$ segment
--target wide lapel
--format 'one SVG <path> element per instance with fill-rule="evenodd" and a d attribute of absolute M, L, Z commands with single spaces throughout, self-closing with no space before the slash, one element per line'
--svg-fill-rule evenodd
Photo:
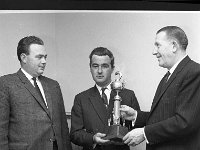
<path fill-rule="evenodd" d="M 165 86 L 162 90 L 158 96 L 159 97 L 155 97 L 154 100 L 155 101 L 154 104 L 151 109 L 151 113 L 153 111 L 155 107 L 158 103 L 163 95 L 166 91 L 170 84 L 172 84 L 178 73 L 180 73 L 184 67 L 191 59 L 187 56 L 179 63 L 179 64 L 172 74 Z"/>
<path fill-rule="evenodd" d="M 157 104 L 158 101 L 160 96 L 163 94 L 162 89 L 164 83 L 162 82 L 165 82 L 165 75 L 160 82 L 157 88 L 154 98 L 151 108 L 151 111 L 154 107 L 156 103 Z"/>
<path fill-rule="evenodd" d="M 25 88 L 29 91 L 32 96 L 33 94 L 33 96 L 35 99 L 41 106 L 44 110 L 49 116 L 50 117 L 48 110 L 39 94 L 37 93 L 34 87 L 28 79 L 21 70 L 21 68 L 17 73 L 17 74 L 22 82 L 23 83 L 24 83 Z"/>
<path fill-rule="evenodd" d="M 107 115 L 107 111 L 105 105 L 104 105 L 102 100 L 101 99 L 100 93 L 99 92 L 97 88 L 96 87 L 95 85 L 92 89 L 91 87 L 89 98 L 89 99 L 92 104 L 92 105 L 94 108 L 94 109 L 99 117 L 106 126 L 108 124 Z"/>

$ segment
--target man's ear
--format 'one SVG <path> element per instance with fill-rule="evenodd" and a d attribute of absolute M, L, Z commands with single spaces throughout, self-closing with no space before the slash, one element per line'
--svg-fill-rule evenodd
<path fill-rule="evenodd" d="M 24 53 L 23 52 L 20 56 L 22 62 L 25 63 L 27 62 L 27 55 Z"/>
<path fill-rule="evenodd" d="M 177 41 L 173 40 L 175 41 L 172 41 L 173 51 L 174 54 L 178 49 L 179 47 L 179 43 L 178 45 Z"/>
<path fill-rule="evenodd" d="M 113 66 L 112 70 L 112 74 L 114 72 L 115 68 L 115 66 Z"/>

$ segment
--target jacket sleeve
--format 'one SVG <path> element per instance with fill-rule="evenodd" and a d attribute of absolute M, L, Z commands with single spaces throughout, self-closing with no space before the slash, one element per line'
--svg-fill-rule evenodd
<path fill-rule="evenodd" d="M 170 93 L 169 92 L 168 97 L 165 98 L 165 103 L 172 103 L 172 100 L 176 101 L 175 102 L 175 111 L 174 115 L 162 121 L 151 124 L 146 126 L 145 129 L 145 134 L 149 142 L 149 144 L 154 144 L 163 142 L 183 137 L 190 137 L 191 133 L 196 133 L 194 132 L 199 130 L 200 124 L 200 73 L 199 69 L 193 69 L 178 83 L 173 87 L 171 87 L 174 92 L 175 89 L 176 93 L 174 95 Z M 167 113 L 169 113 L 170 109 L 169 107 Z"/>
<path fill-rule="evenodd" d="M 9 102 L 9 98 L 8 91 L 1 77 L 0 79 L 0 149 L 3 150 L 8 150 L 8 135 L 9 121 L 10 109 Z"/>
<path fill-rule="evenodd" d="M 140 128 L 145 126 L 146 125 L 146 121 L 149 115 L 149 112 L 139 111 L 141 110 L 137 111 L 137 117 L 135 122 L 135 126 L 133 127 L 138 128 Z"/>
<path fill-rule="evenodd" d="M 71 117 L 72 115 L 71 122 L 71 126 L 70 137 L 72 142 L 77 145 L 87 147 L 92 149 L 93 143 L 93 137 L 94 133 L 91 133 L 85 129 L 83 119 L 84 118 L 83 115 L 81 104 L 81 99 L 77 96 L 75 96 L 74 103 L 73 108 L 72 106 Z"/>
<path fill-rule="evenodd" d="M 131 99 L 131 104 L 132 106 L 131 107 L 138 111 L 140 110 L 140 107 L 137 99 L 134 92 L 132 90 Z"/>
<path fill-rule="evenodd" d="M 136 110 L 139 111 L 140 111 L 140 107 L 137 99 L 134 92 L 135 91 L 129 90 L 129 92 L 125 93 L 127 97 L 128 102 L 126 103 L 130 106 L 128 107 L 131 107 Z M 126 120 L 126 127 L 127 125 L 129 130 L 130 130 L 138 126 L 135 126 L 133 122 L 131 121 Z M 122 100 L 123 102 L 123 99 Z"/>

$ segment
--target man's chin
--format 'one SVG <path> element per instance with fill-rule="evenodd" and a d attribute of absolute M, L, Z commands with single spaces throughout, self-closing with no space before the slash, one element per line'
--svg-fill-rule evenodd
<path fill-rule="evenodd" d="M 102 87 L 103 87 L 105 83 L 102 81 L 96 81 L 96 84 Z"/>
<path fill-rule="evenodd" d="M 45 71 L 42 71 L 38 72 L 38 75 L 42 75 L 44 72 Z"/>
<path fill-rule="evenodd" d="M 168 68 L 168 67 L 162 64 L 159 64 L 160 67 L 164 68 Z"/>
<path fill-rule="evenodd" d="M 161 67 L 165 67 L 164 66 L 163 64 L 159 62 L 159 66 Z"/>

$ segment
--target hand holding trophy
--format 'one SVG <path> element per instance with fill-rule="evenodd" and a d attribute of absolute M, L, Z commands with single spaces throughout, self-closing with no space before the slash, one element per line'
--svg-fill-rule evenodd
<path fill-rule="evenodd" d="M 110 127 L 109 125 L 109 130 L 105 138 L 103 139 L 109 140 L 115 144 L 120 145 L 124 144 L 122 140 L 122 139 L 127 132 L 128 134 L 128 128 L 124 126 L 120 125 L 120 112 L 119 107 L 120 109 L 122 99 L 119 95 L 119 93 L 124 87 L 124 83 L 120 81 L 122 77 L 122 73 L 118 71 L 114 74 L 119 76 L 116 80 L 111 83 L 111 86 L 112 90 L 115 90 L 117 94 L 116 95 L 114 98 L 114 102 L 113 119 L 113 123 Z"/>

